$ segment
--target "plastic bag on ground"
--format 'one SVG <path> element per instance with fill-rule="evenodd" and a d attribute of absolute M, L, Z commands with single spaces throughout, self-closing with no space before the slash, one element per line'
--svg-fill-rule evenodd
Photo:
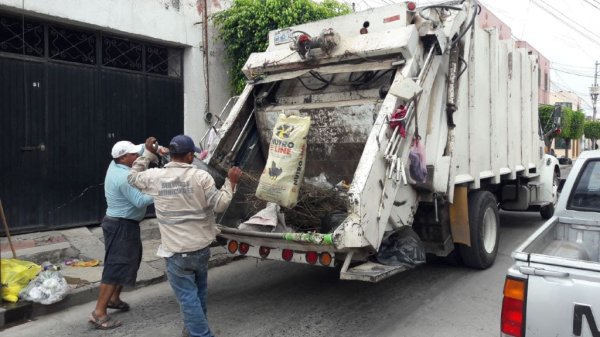
<path fill-rule="evenodd" d="M 16 259 L 4 259 L 0 259 L 0 272 L 2 287 L 1 295 L 3 299 L 9 302 L 17 302 L 19 293 L 23 288 L 27 286 L 30 280 L 34 279 L 41 269 L 41 266 L 32 262 Z"/>
<path fill-rule="evenodd" d="M 20 292 L 20 297 L 26 300 L 46 305 L 55 303 L 62 300 L 68 293 L 70 288 L 66 280 L 59 271 L 49 269 L 39 273 L 37 277 L 29 283 L 29 285 Z"/>
<path fill-rule="evenodd" d="M 410 227 L 406 226 L 384 238 L 380 246 L 378 254 L 375 256 L 378 262 L 386 265 L 399 266 L 401 265 L 412 268 L 426 262 L 426 254 L 424 246 L 418 235 Z"/>

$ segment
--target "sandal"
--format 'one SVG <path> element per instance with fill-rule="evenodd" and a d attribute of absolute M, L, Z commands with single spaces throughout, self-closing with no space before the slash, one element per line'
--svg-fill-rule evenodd
<path fill-rule="evenodd" d="M 110 316 L 106 316 L 102 319 L 96 316 L 95 312 L 92 312 L 90 318 L 89 317 L 89 322 L 95 329 L 106 330 L 116 328 L 122 325 L 122 322 L 117 320 L 112 320 Z"/>
<path fill-rule="evenodd" d="M 123 312 L 129 311 L 130 307 L 129 304 L 123 301 L 121 301 L 117 304 L 113 304 L 109 302 L 107 306 L 107 308 L 113 309 L 117 309 Z"/>

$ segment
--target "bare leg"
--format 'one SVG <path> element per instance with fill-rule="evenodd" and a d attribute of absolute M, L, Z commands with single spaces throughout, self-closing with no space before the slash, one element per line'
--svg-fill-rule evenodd
<path fill-rule="evenodd" d="M 123 286 L 119 285 L 117 286 L 115 286 L 115 288 L 110 298 L 110 303 L 115 305 L 121 303 L 122 301 L 120 298 L 120 294 L 122 290 Z"/>
<path fill-rule="evenodd" d="M 112 296 L 118 286 L 116 285 L 100 283 L 99 292 L 98 298 L 94 312 L 98 318 L 103 318 L 107 316 L 107 307 L 108 303 Z"/>

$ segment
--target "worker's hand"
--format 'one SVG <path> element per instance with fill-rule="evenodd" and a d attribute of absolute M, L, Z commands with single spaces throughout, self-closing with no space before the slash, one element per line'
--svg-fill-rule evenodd
<path fill-rule="evenodd" d="M 160 156 L 164 156 L 170 153 L 169 149 L 165 147 L 161 146 L 158 146 L 158 153 Z"/>
<path fill-rule="evenodd" d="M 157 141 L 155 137 L 148 137 L 146 141 L 145 142 L 145 149 L 156 155 L 158 150 L 158 145 Z"/>
<path fill-rule="evenodd" d="M 242 170 L 238 167 L 234 166 L 235 167 L 231 167 L 228 172 L 228 178 L 233 186 L 237 185 L 242 174 Z"/>

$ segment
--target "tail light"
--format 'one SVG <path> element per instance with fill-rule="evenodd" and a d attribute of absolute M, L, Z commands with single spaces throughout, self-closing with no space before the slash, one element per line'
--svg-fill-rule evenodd
<path fill-rule="evenodd" d="M 239 250 L 240 254 L 245 255 L 249 251 L 250 245 L 247 243 L 240 243 L 239 248 Z"/>
<path fill-rule="evenodd" d="M 523 333 L 525 322 L 525 300 L 526 280 L 516 279 L 507 277 L 505 282 L 503 303 L 501 317 L 501 332 L 509 336 L 518 337 L 523 337 Z"/>
<path fill-rule="evenodd" d="M 310 251 L 306 253 L 306 261 L 310 264 L 314 264 L 316 263 L 318 259 L 318 255 L 317 253 L 313 251 Z"/>
<path fill-rule="evenodd" d="M 228 244 L 228 250 L 231 254 L 235 254 L 235 253 L 238 249 L 238 242 L 234 240 L 230 240 Z"/>
<path fill-rule="evenodd" d="M 330 253 L 326 252 L 323 252 L 319 257 L 319 261 L 321 265 L 325 266 L 329 266 L 330 265 L 332 261 L 332 257 Z"/>
<path fill-rule="evenodd" d="M 266 258 L 269 254 L 270 253 L 270 249 L 269 247 L 265 247 L 261 246 L 259 249 L 259 254 L 262 258 Z"/>
<path fill-rule="evenodd" d="M 282 252 L 282 256 L 283 260 L 288 261 L 288 262 L 292 260 L 293 255 L 293 251 L 290 249 L 283 249 Z"/>
<path fill-rule="evenodd" d="M 416 9 L 416 3 L 411 1 L 407 3 L 407 9 L 410 11 L 415 11 Z"/>

